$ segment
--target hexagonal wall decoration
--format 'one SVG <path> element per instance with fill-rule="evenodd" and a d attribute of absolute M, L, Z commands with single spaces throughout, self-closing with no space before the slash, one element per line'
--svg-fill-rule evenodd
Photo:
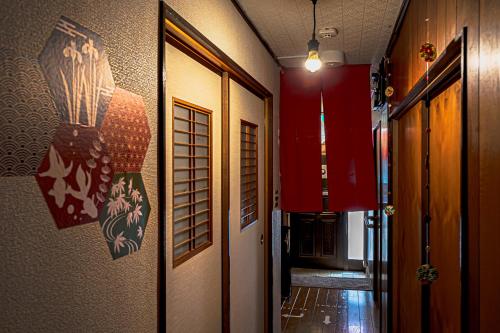
<path fill-rule="evenodd" d="M 115 86 L 102 39 L 99 35 L 63 16 L 58 21 L 38 59 L 50 93 L 61 122 L 44 147 L 45 154 L 36 171 L 36 179 L 57 226 L 63 228 L 98 221 L 113 258 L 116 259 L 140 250 L 150 212 L 150 205 L 142 178 L 140 173 L 151 137 L 149 126 L 142 97 Z"/>
<path fill-rule="evenodd" d="M 64 228 L 91 222 L 97 222 L 100 211 L 104 204 L 114 174 L 111 164 L 111 159 L 107 151 L 106 145 L 103 137 L 96 128 L 77 125 L 62 124 L 57 130 L 52 143 L 40 165 L 36 177 L 37 181 L 58 228 Z"/>
<path fill-rule="evenodd" d="M 98 34 L 63 16 L 58 21 L 43 50 L 39 56 L 39 60 L 43 73 L 50 88 L 56 107 L 61 118 L 66 123 L 83 125 L 100 128 L 104 119 L 107 108 L 115 87 L 114 82 L 102 39 Z"/>
<path fill-rule="evenodd" d="M 107 112 L 102 128 L 102 133 L 108 145 L 108 149 L 112 160 L 113 167 L 116 172 L 140 172 L 147 151 L 151 136 L 144 104 L 142 97 L 117 87 L 114 93 Z"/>
<path fill-rule="evenodd" d="M 101 228 L 113 259 L 116 259 L 127 255 L 139 250 L 141 246 L 150 212 L 150 206 L 143 181 L 140 173 L 118 173 L 114 175 L 111 187 L 106 200 L 106 207 L 101 212 L 99 219 Z"/>

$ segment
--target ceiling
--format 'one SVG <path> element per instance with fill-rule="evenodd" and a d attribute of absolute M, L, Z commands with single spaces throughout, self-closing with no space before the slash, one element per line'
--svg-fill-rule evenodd
<path fill-rule="evenodd" d="M 325 27 L 334 27 L 338 29 L 338 36 L 328 39 L 318 39 L 320 43 L 320 52 L 326 50 L 340 50 L 345 52 L 346 63 L 355 64 L 377 64 L 383 55 L 388 43 L 403 0 L 319 0 L 316 7 L 317 25 L 317 31 Z M 313 23 L 312 14 L 312 4 L 310 0 L 239 0 L 238 2 L 277 57 L 305 55 L 307 51 L 307 43 L 311 36 Z M 293 66 L 298 61 L 302 64 L 304 59 L 279 59 L 280 63 L 285 66 Z"/>

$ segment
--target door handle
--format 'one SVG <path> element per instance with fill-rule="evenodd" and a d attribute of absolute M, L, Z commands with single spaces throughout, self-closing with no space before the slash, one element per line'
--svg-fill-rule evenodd
<path fill-rule="evenodd" d="M 265 235 L 261 234 L 260 239 L 260 243 L 261 245 L 264 244 L 264 236 Z"/>
<path fill-rule="evenodd" d="M 370 229 L 376 228 L 376 222 L 378 221 L 379 217 L 377 216 L 367 216 L 365 220 L 365 226 L 368 228 L 372 228 Z M 375 223 L 368 223 L 368 221 L 371 221 Z"/>

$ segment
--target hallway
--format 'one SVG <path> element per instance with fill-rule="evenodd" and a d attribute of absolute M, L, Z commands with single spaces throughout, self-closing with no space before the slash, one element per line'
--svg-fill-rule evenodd
<path fill-rule="evenodd" d="M 371 333 L 377 331 L 376 320 L 377 315 L 375 305 L 370 291 L 346 290 L 319 288 L 297 287 L 292 287 L 292 293 L 291 297 L 284 301 L 281 308 L 281 325 L 282 333 L 289 333 L 293 332 L 302 333 L 336 332 L 337 333 L 347 332 L 360 333 Z"/>
<path fill-rule="evenodd" d="M 0 275 L 0 332 L 185 333 L 294 333 L 344 332 L 397 333 L 487 333 L 499 331 L 500 281 L 499 236 L 500 232 L 500 0 L 56 0 L 2 0 L 0 15 Z"/>

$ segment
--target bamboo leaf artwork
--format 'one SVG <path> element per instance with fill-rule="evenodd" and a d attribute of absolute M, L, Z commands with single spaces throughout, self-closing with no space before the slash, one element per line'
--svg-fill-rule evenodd
<path fill-rule="evenodd" d="M 127 255 L 140 249 L 150 210 L 149 202 L 145 190 L 141 175 L 133 173 L 124 173 L 122 174 L 115 174 L 107 200 L 106 208 L 101 212 L 100 221 L 101 229 L 109 248 L 111 254 L 114 259 Z"/>

